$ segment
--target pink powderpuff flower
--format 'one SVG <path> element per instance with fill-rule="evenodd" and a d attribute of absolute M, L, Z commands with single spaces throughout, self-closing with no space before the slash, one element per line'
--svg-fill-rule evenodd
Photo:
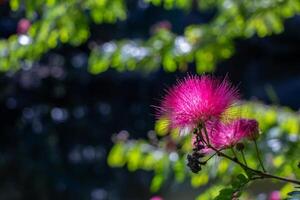
<path fill-rule="evenodd" d="M 249 140 L 256 140 L 259 136 L 259 126 L 258 122 L 254 119 L 241 119 L 241 120 L 240 124 L 241 128 L 239 128 L 245 132 L 245 134 Z"/>
<path fill-rule="evenodd" d="M 255 133 L 258 133 L 258 124 L 256 120 L 249 119 L 245 119 L 241 118 L 225 124 L 219 121 L 213 122 L 208 123 L 208 133 L 210 142 L 212 146 L 218 149 L 220 149 L 229 148 L 234 146 L 238 143 L 242 141 L 243 139 L 256 137 Z"/>
<path fill-rule="evenodd" d="M 226 110 L 232 106 L 238 99 L 239 95 L 237 89 L 228 82 L 226 78 L 224 80 L 220 80 L 207 75 L 203 76 L 192 76 L 190 75 L 182 80 L 177 82 L 177 84 L 167 91 L 167 94 L 163 100 L 159 109 L 159 116 L 166 116 L 170 121 L 170 125 L 172 128 L 191 129 L 196 127 L 200 124 L 212 119 L 220 119 Z"/>

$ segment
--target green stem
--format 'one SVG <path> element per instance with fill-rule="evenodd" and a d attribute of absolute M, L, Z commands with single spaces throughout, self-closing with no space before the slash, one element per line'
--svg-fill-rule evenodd
<path fill-rule="evenodd" d="M 248 166 L 247 162 L 245 158 L 245 156 L 243 150 L 241 150 L 242 157 L 244 162 L 246 166 Z"/>
<path fill-rule="evenodd" d="M 214 154 L 210 156 L 207 160 L 204 161 L 207 162 L 217 154 L 218 153 L 214 153 Z"/>
<path fill-rule="evenodd" d="M 254 140 L 255 146 L 257 157 L 262 168 L 265 173 L 266 171 L 264 167 L 263 163 L 261 159 L 258 147 L 256 140 L 254 138 L 253 142 Z"/>
<path fill-rule="evenodd" d="M 237 155 L 234 150 L 232 146 L 231 148 L 232 152 L 235 158 L 238 159 Z"/>

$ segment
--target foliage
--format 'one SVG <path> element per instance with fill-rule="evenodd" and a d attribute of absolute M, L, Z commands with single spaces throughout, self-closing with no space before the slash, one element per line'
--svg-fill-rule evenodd
<path fill-rule="evenodd" d="M 289 200 L 298 199 L 300 198 L 300 194 L 299 187 L 296 187 L 297 190 L 293 191 L 288 193 L 289 197 L 288 198 Z"/>
<path fill-rule="evenodd" d="M 149 141 L 141 140 L 116 141 L 115 145 L 112 149 L 108 158 L 108 162 L 111 167 L 122 167 L 126 165 L 129 171 L 134 171 L 141 169 L 154 171 L 154 175 L 151 185 L 152 192 L 157 192 L 161 187 L 164 181 L 168 179 L 167 177 L 173 177 L 176 182 L 181 183 L 185 181 L 190 181 L 192 187 L 200 188 L 199 191 L 204 190 L 206 184 L 214 183 L 213 185 L 200 194 L 199 199 L 227 199 L 225 196 L 247 194 L 247 187 L 248 179 L 244 175 L 240 174 L 242 169 L 223 159 L 216 159 L 212 162 L 208 162 L 206 166 L 197 174 L 191 173 L 186 167 L 186 155 L 191 149 L 191 139 L 189 136 L 179 137 L 177 130 L 173 130 L 169 133 L 159 126 L 165 126 L 165 122 L 157 121 L 155 132 L 160 139 L 156 140 L 150 139 Z M 241 106 L 241 116 L 245 117 L 256 118 L 260 123 L 262 132 L 261 137 L 261 144 L 260 148 L 264 155 L 268 155 L 268 161 L 265 161 L 268 169 L 277 174 L 288 177 L 293 176 L 299 178 L 299 169 L 297 166 L 298 159 L 297 150 L 300 146 L 298 141 L 299 137 L 299 115 L 287 109 L 273 106 L 268 106 L 258 103 L 244 102 Z M 247 149 L 246 154 L 248 164 L 254 168 L 259 166 L 256 160 L 255 152 L 248 143 L 245 148 Z M 291 184 L 282 187 L 282 195 L 286 197 L 289 191 L 285 188 Z M 227 185 L 232 182 L 232 187 L 222 189 L 221 185 Z M 229 173 L 234 177 L 231 181 L 228 177 L 224 175 Z M 217 192 L 212 192 L 214 187 L 218 188 Z M 292 195 L 297 193 L 295 192 L 289 194 Z M 280 155 L 277 154 L 280 149 Z M 266 139 L 269 141 L 265 144 Z M 288 157 L 283 155 L 289 155 Z"/>
<path fill-rule="evenodd" d="M 136 41 L 120 41 L 104 44 L 91 53 L 96 55 L 90 62 L 90 70 L 94 73 L 98 73 L 106 70 L 110 66 L 114 66 L 122 71 L 125 69 L 130 70 L 141 66 L 147 70 L 151 70 L 156 67 L 162 64 L 165 70 L 172 72 L 177 69 L 186 70 L 186 64 L 192 61 L 195 61 L 197 72 L 201 73 L 214 70 L 216 63 L 221 60 L 229 58 L 234 52 L 234 39 L 241 38 L 249 38 L 256 34 L 260 37 L 264 37 L 273 33 L 281 33 L 283 30 L 283 20 L 294 15 L 300 11 L 300 1 L 271 1 L 268 5 L 263 1 L 201 1 L 198 8 L 209 9 L 216 9 L 217 11 L 213 19 L 206 24 L 186 26 L 184 36 L 177 36 L 167 31 L 157 33 L 147 41 L 143 43 Z M 175 7 L 186 8 L 190 8 L 192 3 L 189 1 L 182 3 L 184 1 L 159 1 L 153 0 L 152 3 L 156 5 L 164 4 L 165 8 L 169 9 Z M 110 51 L 104 46 L 109 44 L 115 47 L 115 51 Z M 122 54 L 123 50 L 125 52 L 128 50 L 133 53 Z M 119 58 L 119 61 L 115 62 L 115 59 L 109 58 Z M 137 52 L 146 52 L 141 55 Z M 121 63 L 125 63 L 125 67 Z"/>
<path fill-rule="evenodd" d="M 241 195 L 240 191 L 242 190 L 249 181 L 250 180 L 243 175 L 244 174 L 239 174 L 232 182 L 232 186 L 228 188 L 225 188 L 219 191 L 219 195 L 214 198 L 216 200 L 224 200 L 228 199 L 237 198 Z"/>
<path fill-rule="evenodd" d="M 110 66 L 120 71 L 139 69 L 147 72 L 155 70 L 162 65 L 166 71 L 173 72 L 177 70 L 186 70 L 189 63 L 194 62 L 198 73 L 213 71 L 217 62 L 230 57 L 234 52 L 234 40 L 238 38 L 247 38 L 257 35 L 261 37 L 282 32 L 284 20 L 300 12 L 300 0 L 252 1 L 237 1 L 227 0 L 209 1 L 211 0 L 193 2 L 192 0 L 185 1 L 179 0 L 145 0 L 145 6 L 150 3 L 155 6 L 162 6 L 166 9 L 184 9 L 187 13 L 196 6 L 202 12 L 209 12 L 214 13 L 213 18 L 206 23 L 187 26 L 182 36 L 173 33 L 169 30 L 156 30 L 150 38 L 145 41 L 138 39 L 129 39 L 115 40 L 101 44 L 92 45 L 89 60 L 89 71 L 94 74 L 105 72 Z M 76 0 L 64 1 L 48 0 L 30 1 L 10 0 L 11 10 L 18 13 L 23 11 L 32 24 L 27 35 L 12 35 L 8 38 L 0 41 L 0 67 L 1 71 L 16 70 L 23 66 L 30 66 L 51 49 L 57 49 L 64 44 L 69 44 L 75 47 L 87 43 L 91 35 L 91 24 L 115 23 L 119 20 L 125 20 L 130 10 L 126 9 L 134 2 L 121 0 L 103 0 L 99 1 L 95 0 L 83 1 Z M 21 41 L 25 37 L 26 43 Z"/>
<path fill-rule="evenodd" d="M 210 14 L 211 18 L 204 23 L 198 24 L 191 24 L 184 28 L 183 34 L 174 32 L 171 27 L 160 24 L 154 26 L 149 38 L 114 38 L 110 41 L 94 36 L 93 25 L 97 28 L 106 24 L 117 24 L 127 19 L 131 12 L 131 4 L 137 1 L 113 0 L 89 0 L 85 1 L 77 0 L 60 1 L 56 0 L 10 0 L 10 13 L 18 18 L 30 19 L 31 25 L 27 33 L 18 33 L 0 40 L 0 71 L 18 71 L 22 66 L 26 69 L 34 67 L 47 53 L 60 50 L 64 47 L 88 49 L 88 71 L 93 74 L 98 74 L 106 71 L 110 68 L 120 71 L 140 70 L 146 72 L 152 72 L 162 66 L 166 72 L 186 71 L 191 63 L 195 64 L 197 73 L 210 72 L 214 70 L 217 63 L 232 56 L 235 50 L 234 42 L 238 39 L 246 39 L 252 37 L 263 37 L 283 32 L 284 26 L 284 20 L 300 13 L 300 0 L 251 1 L 214 0 L 143 0 L 144 5 L 150 7 L 154 6 L 168 10 L 175 9 L 181 9 L 188 13 L 196 9 L 200 13 Z M 191 142 L 189 136 L 179 137 L 176 129 L 167 131 L 162 127 L 166 124 L 162 119 L 155 124 L 155 135 L 149 140 L 117 140 L 108 157 L 108 162 L 111 167 L 122 167 L 126 165 L 129 171 L 135 171 L 141 169 L 155 172 L 149 189 L 156 193 L 168 179 L 173 178 L 179 183 L 189 181 L 193 187 L 205 190 L 197 199 L 209 199 L 222 197 L 246 190 L 242 195 L 247 195 L 247 179 L 245 175 L 240 175 L 240 169 L 231 165 L 228 161 L 216 159 L 198 174 L 192 174 L 186 167 L 186 155 L 190 150 Z M 248 102 L 242 106 L 241 116 L 259 119 L 263 138 L 268 138 L 267 143 L 262 143 L 261 148 L 264 153 L 268 155 L 267 166 L 279 175 L 299 177 L 297 154 L 299 135 L 299 114 L 286 109 Z M 290 185 L 286 185 L 282 187 L 282 195 L 290 194 L 291 198 L 298 195 L 297 191 L 289 192 L 294 189 Z M 254 161 L 255 153 L 249 150 L 247 154 L 250 166 L 259 167 Z M 221 188 L 232 181 L 222 175 L 229 172 L 233 175 L 234 185 L 227 188 Z M 207 188 L 203 186 L 215 183 Z M 280 155 L 276 153 L 282 151 Z"/>
<path fill-rule="evenodd" d="M 45 0 L 35 1 L 27 1 L 13 0 L 9 2 L 13 11 L 20 12 L 25 11 L 25 16 L 33 22 L 33 23 L 28 32 L 28 35 L 12 35 L 6 40 L 0 40 L 0 69 L 3 71 L 18 69 L 24 61 L 24 65 L 32 65 L 33 61 L 40 59 L 42 55 L 64 43 L 74 46 L 78 46 L 87 41 L 90 35 L 89 21 L 92 20 L 96 23 L 101 23 L 105 22 L 110 23 L 116 22 L 117 19 L 125 19 L 126 15 L 124 2 L 122 0 L 104 1 L 91 0 L 85 1 L 72 0 L 68 1 Z M 26 37 L 26 42 L 22 42 L 22 38 Z"/>

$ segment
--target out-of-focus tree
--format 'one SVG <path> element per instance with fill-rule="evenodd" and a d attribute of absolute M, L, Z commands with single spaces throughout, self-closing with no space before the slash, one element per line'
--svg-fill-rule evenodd
<path fill-rule="evenodd" d="M 12 0 L 8 1 L 0 0 L 0 8 L 18 22 L 14 32 L 10 32 L 0 40 L 0 70 L 4 73 L 30 69 L 39 66 L 45 57 L 52 56 L 51 52 L 55 52 L 55 59 L 61 57 L 68 57 L 66 49 L 74 51 L 84 49 L 87 57 L 87 70 L 92 74 L 98 74 L 106 71 L 111 68 L 121 72 L 126 71 L 133 71 L 152 72 L 162 67 L 166 72 L 185 71 L 191 66 L 195 66 L 197 73 L 212 72 L 215 68 L 217 63 L 232 56 L 235 51 L 235 39 L 246 39 L 254 36 L 263 37 L 283 32 L 284 26 L 284 20 L 300 13 L 300 0 L 275 0 L 271 1 L 261 0 L 252 1 L 218 0 L 105 0 L 69 0 L 65 1 L 53 0 Z M 154 192 L 159 191 L 165 181 L 173 176 L 177 182 L 190 181 L 192 186 L 205 191 L 198 199 L 210 199 L 216 196 L 223 185 L 231 181 L 222 176 L 229 171 L 236 176 L 240 171 L 225 161 L 216 160 L 218 168 L 212 172 L 206 169 L 197 175 L 190 174 L 185 167 L 185 156 L 190 147 L 190 138 L 185 137 L 179 138 L 176 132 L 166 133 L 161 127 L 162 121 L 158 121 L 155 126 L 155 131 L 149 131 L 150 141 L 140 140 L 129 140 L 121 134 L 115 137 L 115 145 L 111 150 L 108 159 L 109 166 L 120 167 L 126 165 L 129 171 L 140 169 L 154 171 L 154 176 L 150 188 Z M 269 159 L 267 166 L 278 174 L 284 176 L 294 175 L 299 178 L 297 163 L 297 149 L 299 149 L 299 117 L 298 113 L 275 107 L 270 107 L 259 104 L 248 104 L 243 108 L 247 110 L 246 114 L 259 120 L 263 131 L 262 138 L 268 138 L 269 143 L 262 145 L 262 149 Z M 149 32 L 137 36 L 120 33 L 125 22 L 135 11 L 136 4 L 145 12 L 149 9 L 165 9 L 167 13 L 174 10 L 188 14 L 194 12 L 203 15 L 208 15 L 202 19 L 197 19 L 195 23 L 190 23 L 180 31 L 174 29 L 175 24 L 165 21 L 154 23 Z M 46 67 L 33 70 L 31 76 L 37 79 L 41 77 L 52 76 L 59 80 L 65 73 L 60 69 L 54 68 L 49 71 Z M 56 115 L 64 117 L 67 111 L 58 107 L 51 109 L 51 117 L 57 119 Z M 98 32 L 100 27 L 103 31 L 107 25 L 111 30 L 108 35 L 115 31 L 119 33 L 108 36 Z M 57 143 L 57 136 L 49 136 L 49 146 L 54 148 Z M 289 184 L 279 188 L 284 195 L 293 190 Z M 46 112 L 48 117 L 50 108 L 43 106 L 37 106 L 41 113 Z M 53 93 L 58 96 L 64 92 L 60 84 Z M 60 164 L 57 152 L 53 150 L 53 160 Z M 283 154 L 288 156 L 277 155 L 279 144 L 284 150 Z M 7 104 L 11 106 L 15 105 L 15 98 L 10 98 Z M 212 182 L 216 183 L 211 188 L 200 187 Z M 31 116 L 31 110 L 27 108 L 23 113 Z M 255 156 L 250 150 L 248 155 L 250 159 Z M 84 65 L 75 59 L 74 65 Z M 39 188 L 43 184 L 36 184 L 39 192 L 44 193 Z M 26 152 L 19 149 L 22 158 Z M 51 131 L 55 132 L 56 125 L 52 125 Z M 22 80 L 29 82 L 25 75 Z M 105 111 L 105 105 L 100 108 Z M 63 167 L 57 167 L 59 172 Z M 27 168 L 33 167 L 29 163 Z M 243 194 L 249 196 L 251 192 Z"/>
<path fill-rule="evenodd" d="M 212 17 L 204 23 L 185 26 L 183 36 L 172 32 L 171 27 L 160 24 L 152 29 L 150 38 L 115 38 L 111 41 L 101 42 L 101 37 L 94 36 L 92 26 L 99 24 L 116 23 L 125 19 L 131 12 L 131 8 L 135 1 L 113 0 L 90 0 L 86 1 L 74 0 L 65 1 L 49 0 L 28 1 L 10 0 L 11 13 L 27 19 L 20 21 L 18 32 L 0 41 L 0 70 L 5 71 L 14 71 L 23 66 L 30 67 L 44 55 L 51 50 L 58 49 L 65 45 L 70 45 L 74 48 L 86 45 L 90 49 L 89 58 L 89 71 L 94 74 L 101 73 L 112 67 L 119 71 L 134 70 L 152 71 L 161 66 L 167 71 L 186 70 L 189 63 L 195 63 L 198 73 L 213 71 L 217 62 L 230 57 L 234 52 L 234 40 L 252 37 L 256 35 L 263 37 L 282 32 L 284 20 L 300 12 L 300 1 L 296 0 L 252 1 L 245 1 L 223 0 L 213 1 L 207 0 L 203 1 L 189 0 L 150 0 L 138 1 L 141 7 L 158 6 L 167 9 L 182 9 L 187 13 L 197 9 L 200 13 L 211 13 Z M 23 31 L 24 27 L 30 24 L 27 31 Z"/>

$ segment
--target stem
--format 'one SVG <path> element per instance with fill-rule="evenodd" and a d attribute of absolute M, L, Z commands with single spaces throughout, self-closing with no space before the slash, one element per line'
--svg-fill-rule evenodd
<path fill-rule="evenodd" d="M 253 140 L 255 144 L 255 146 L 257 157 L 262 168 L 265 173 L 266 171 L 264 167 L 263 163 L 261 159 L 258 147 L 256 140 L 256 139 Z"/>
<path fill-rule="evenodd" d="M 248 170 L 256 174 L 257 175 L 259 175 L 260 176 L 255 178 L 255 179 L 262 178 L 260 179 L 266 178 L 270 178 L 279 180 L 292 183 L 299 185 L 300 185 L 300 181 L 292 179 L 281 177 L 257 170 L 251 168 L 237 160 L 225 154 L 212 146 L 209 146 L 209 148 L 213 149 L 218 155 L 226 158 L 232 161 L 241 166 L 244 170 Z"/>
<path fill-rule="evenodd" d="M 231 149 L 235 158 L 238 159 L 237 155 L 234 150 L 232 146 Z"/>
<path fill-rule="evenodd" d="M 216 151 L 214 154 L 210 156 L 207 160 L 204 161 L 207 162 L 217 154 Z"/>
<path fill-rule="evenodd" d="M 204 131 L 206 138 L 207 142 L 206 140 L 208 147 L 210 144 L 209 137 L 204 123 L 202 123 L 202 128 Z"/>
<path fill-rule="evenodd" d="M 247 162 L 245 158 L 245 156 L 243 150 L 241 150 L 242 157 L 244 162 L 246 166 L 248 166 L 247 163 Z"/>

